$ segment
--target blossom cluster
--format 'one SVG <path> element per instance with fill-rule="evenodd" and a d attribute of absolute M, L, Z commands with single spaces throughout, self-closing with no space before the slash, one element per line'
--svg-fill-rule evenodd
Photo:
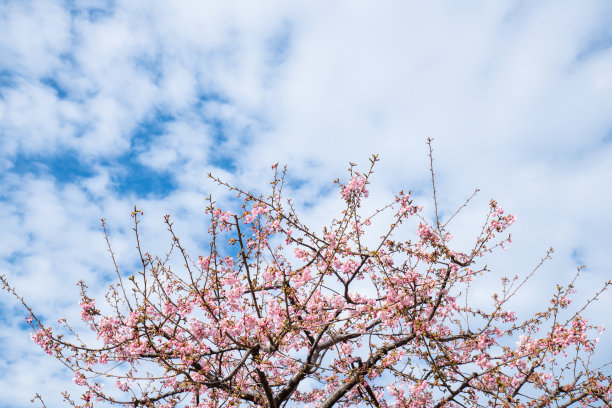
<path fill-rule="evenodd" d="M 348 184 L 342 186 L 341 196 L 345 201 L 350 202 L 351 199 L 358 199 L 363 196 L 364 197 L 369 197 L 369 192 L 366 188 L 367 181 L 366 178 L 360 175 L 356 175 L 351 178 Z"/>

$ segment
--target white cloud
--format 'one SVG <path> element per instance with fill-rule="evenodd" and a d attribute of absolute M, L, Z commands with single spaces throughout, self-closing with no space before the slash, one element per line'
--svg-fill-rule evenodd
<path fill-rule="evenodd" d="M 2 132 L 0 139 L 5 155 L 13 156 L 20 150 L 40 154 L 54 154 L 57 149 L 69 144 L 77 131 L 80 106 L 68 101 L 63 101 L 58 98 L 55 90 L 47 86 L 37 83 L 20 82 L 18 87 L 3 91 L 3 97 L 0 101 L 0 128 Z"/>
<path fill-rule="evenodd" d="M 70 19 L 69 12 L 55 2 L 51 1 L 39 1 L 31 6 L 24 3 L 5 2 L 0 7 L 0 23 L 3 28 L 3 34 L 0 40 L 0 69 L 16 70 L 20 76 L 30 77 L 50 75 L 55 68 L 61 65 L 61 58 L 70 47 Z"/>

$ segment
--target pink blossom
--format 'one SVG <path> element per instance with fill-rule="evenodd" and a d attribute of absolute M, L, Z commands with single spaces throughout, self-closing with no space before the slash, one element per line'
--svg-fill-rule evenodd
<path fill-rule="evenodd" d="M 341 196 L 348 202 L 353 198 L 358 198 L 362 196 L 368 197 L 369 193 L 365 186 L 366 186 L 366 180 L 363 176 L 356 175 L 351 178 L 348 184 L 342 186 Z"/>
<path fill-rule="evenodd" d="M 85 376 L 78 370 L 74 372 L 74 375 L 73 382 L 78 385 L 82 386 L 86 385 L 86 380 Z"/>

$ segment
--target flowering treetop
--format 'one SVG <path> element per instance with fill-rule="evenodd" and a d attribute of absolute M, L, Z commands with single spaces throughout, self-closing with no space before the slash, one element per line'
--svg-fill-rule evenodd
<path fill-rule="evenodd" d="M 282 200 L 285 172 L 275 167 L 270 196 L 256 196 L 215 179 L 242 197 L 241 211 L 233 212 L 217 207 L 212 198 L 205 212 L 210 216 L 210 249 L 193 260 L 180 242 L 167 215 L 165 221 L 172 237 L 172 251 L 178 252 L 184 261 L 184 270 L 170 268 L 167 257 L 156 257 L 140 250 L 141 270 L 124 281 L 121 274 L 106 296 L 113 313 L 103 315 L 81 281 L 81 319 L 97 334 L 98 344 L 85 344 L 76 334 L 65 336 L 45 324 L 29 308 L 34 342 L 74 371 L 74 381 L 85 388 L 80 403 L 65 395 L 72 406 L 91 407 L 110 403 L 130 407 L 219 407 L 240 406 L 293 407 L 371 406 L 382 407 L 555 406 L 611 404 L 612 388 L 609 373 L 590 364 L 596 342 L 591 335 L 596 328 L 581 317 L 582 308 L 562 320 L 560 311 L 570 305 L 574 285 L 558 286 L 548 308 L 521 322 L 506 305 L 528 278 L 504 279 L 490 309 L 484 310 L 460 301 L 472 281 L 489 270 L 478 264 L 481 257 L 511 241 L 505 230 L 516 220 L 492 200 L 481 230 L 467 253 L 451 248 L 451 235 L 436 213 L 434 223 L 428 222 L 409 194 L 400 192 L 390 204 L 367 216 L 361 214 L 361 203 L 366 197 L 377 156 L 372 157 L 370 169 L 362 174 L 351 165 L 348 183 L 338 183 L 345 210 L 319 233 L 302 224 L 291 202 Z M 385 211 L 394 218 L 380 238 L 373 241 L 369 231 Z M 413 219 L 416 230 L 415 240 L 399 241 L 393 236 Z M 132 214 L 137 238 L 141 212 L 136 209 Z M 4 287 L 16 294 L 3 276 Z M 103 387 L 101 377 L 114 382 Z"/>

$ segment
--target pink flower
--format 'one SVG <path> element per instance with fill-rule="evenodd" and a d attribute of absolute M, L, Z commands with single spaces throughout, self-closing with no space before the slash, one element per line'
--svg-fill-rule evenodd
<path fill-rule="evenodd" d="M 73 381 L 74 383 L 80 386 L 82 386 L 86 385 L 86 379 L 85 377 L 79 370 L 75 371 Z"/>
<path fill-rule="evenodd" d="M 420 223 L 418 229 L 417 228 L 417 233 L 419 236 L 424 242 L 428 242 L 435 243 L 439 240 L 436 234 L 435 234 L 430 226 L 426 224 Z"/>
<path fill-rule="evenodd" d="M 85 322 L 91 322 L 94 320 L 94 316 L 99 315 L 99 312 L 95 307 L 93 299 L 88 301 L 85 301 L 81 303 L 80 302 L 81 310 L 81 319 Z"/>
<path fill-rule="evenodd" d="M 341 196 L 348 202 L 353 198 L 357 198 L 357 199 L 361 196 L 368 197 L 369 193 L 367 189 L 365 188 L 366 184 L 366 179 L 361 176 L 355 175 L 350 181 L 347 185 L 342 186 Z"/>
<path fill-rule="evenodd" d="M 209 267 L 211 260 L 211 258 L 209 257 L 200 257 L 198 261 L 199 265 L 205 270 L 207 270 Z"/>

